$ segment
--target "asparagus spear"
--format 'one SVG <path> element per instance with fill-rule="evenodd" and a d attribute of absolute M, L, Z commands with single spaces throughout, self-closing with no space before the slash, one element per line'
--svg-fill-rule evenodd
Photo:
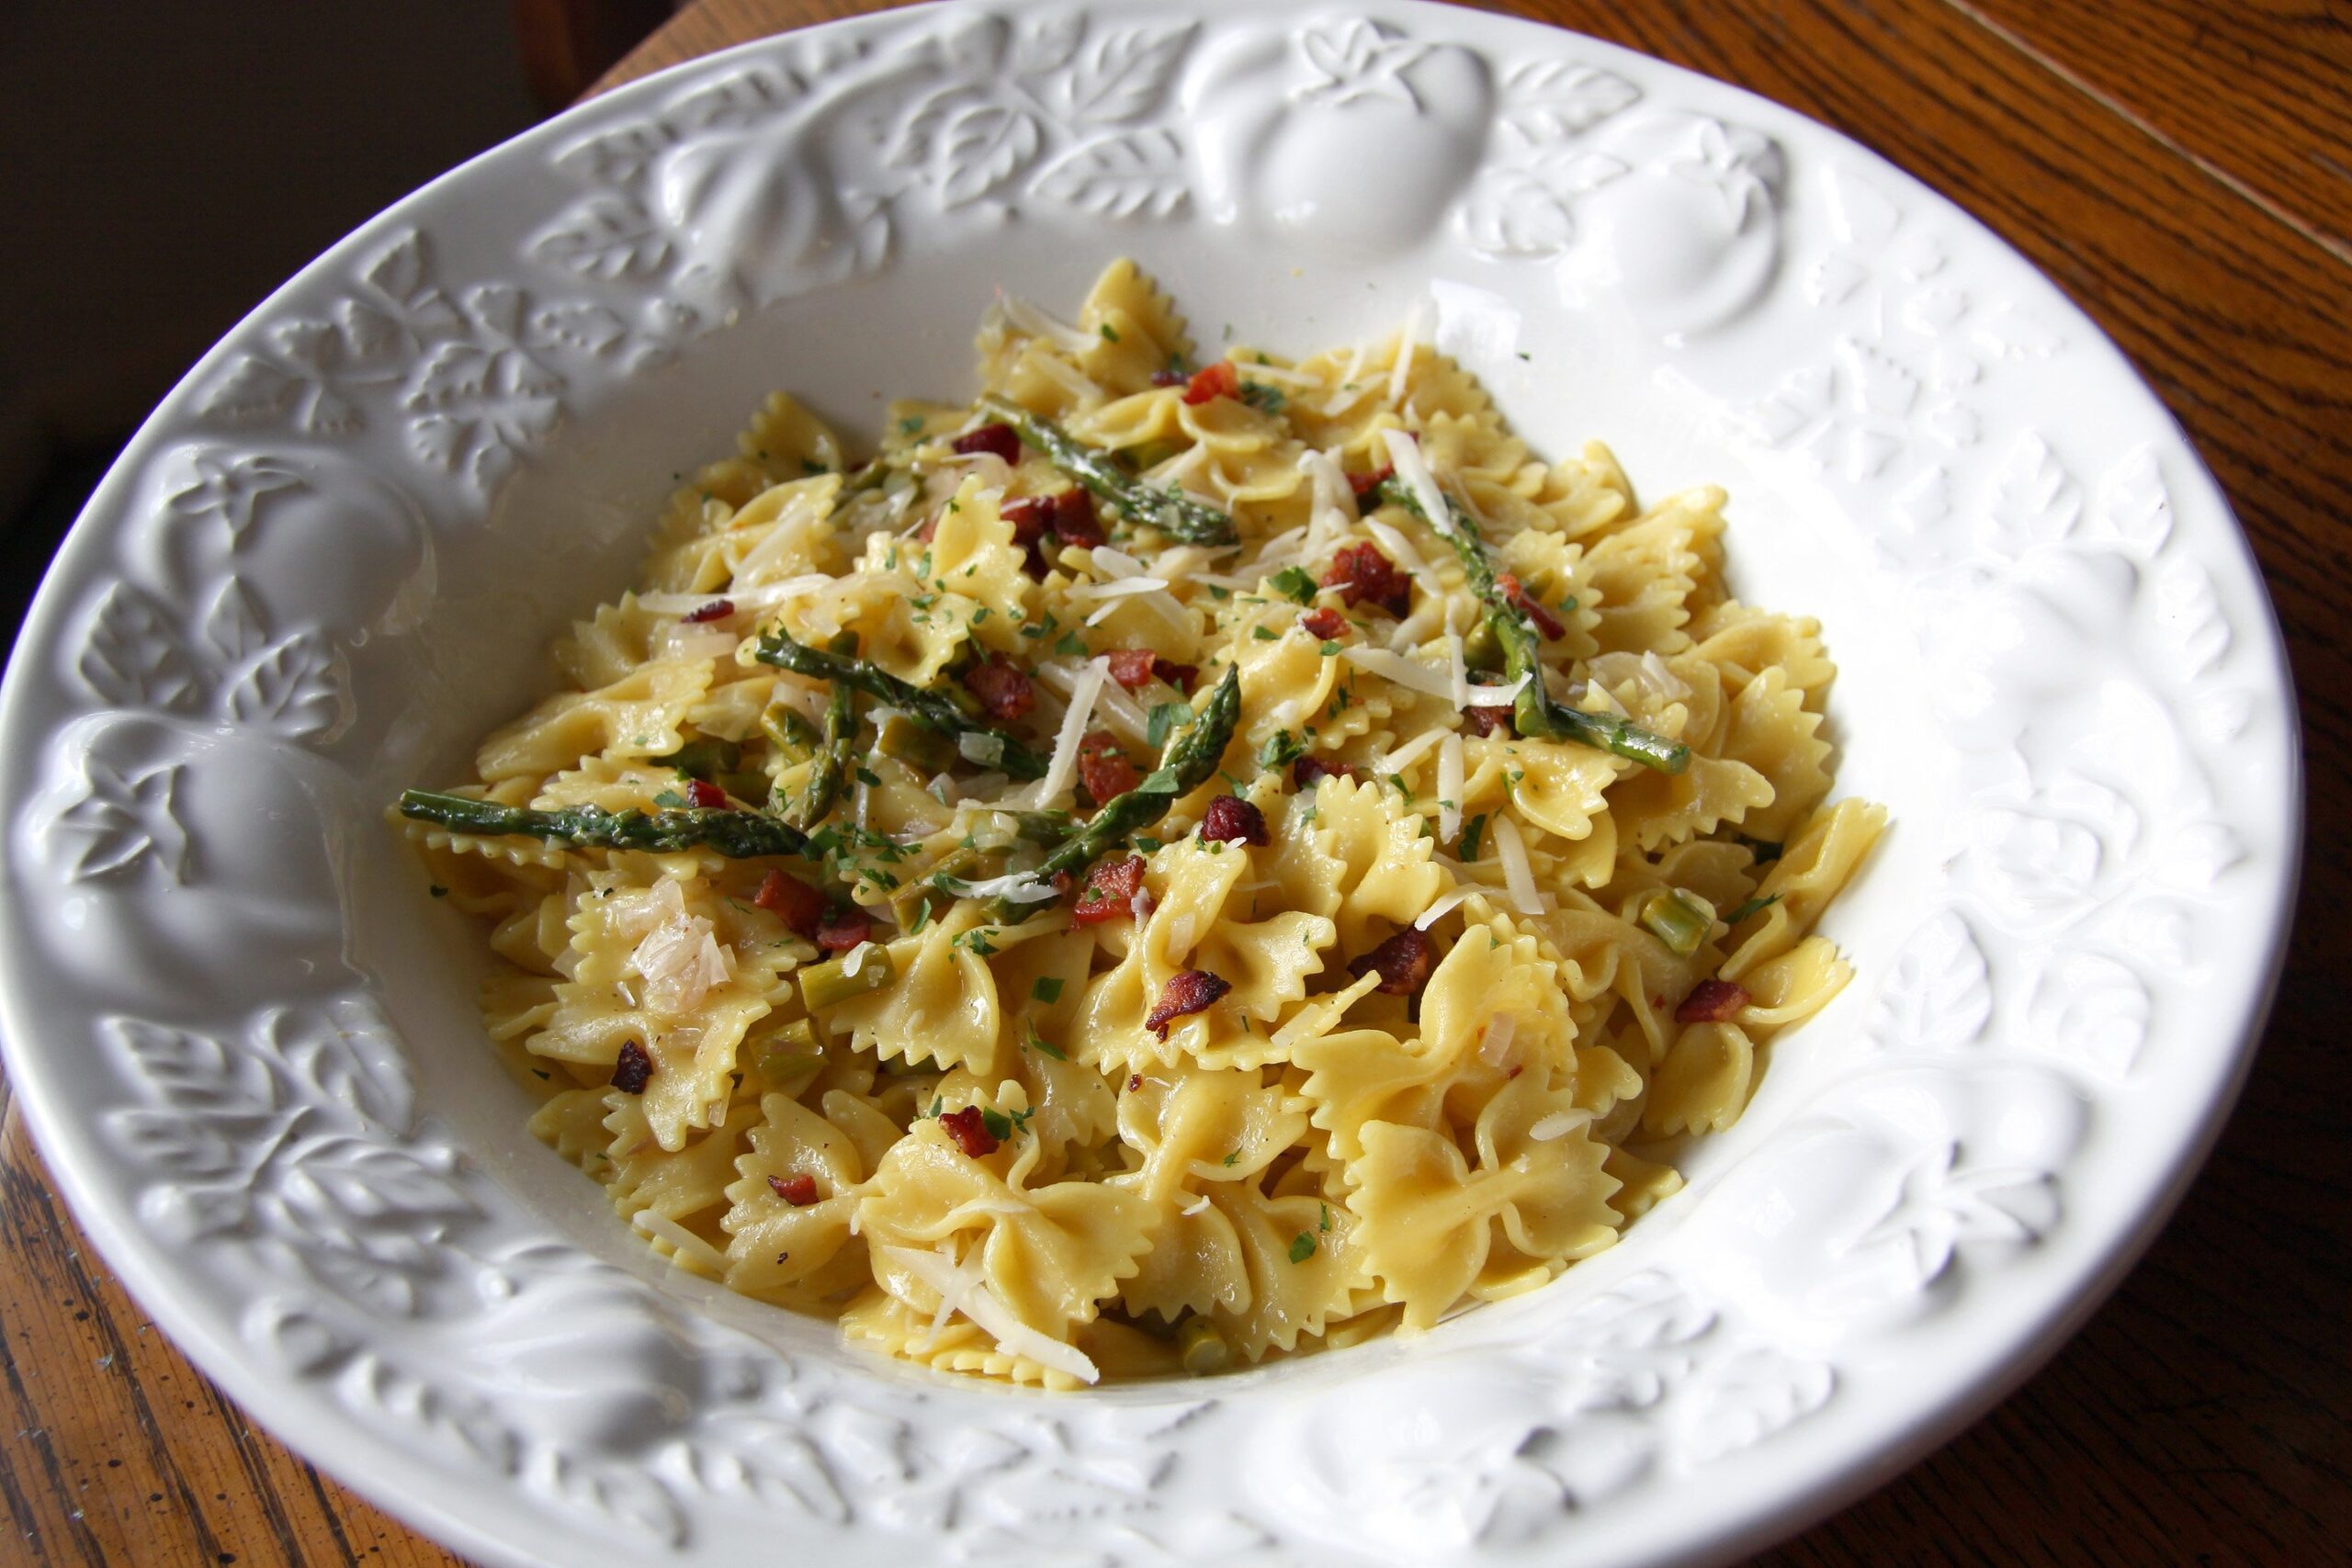
<path fill-rule="evenodd" d="M 435 792 L 408 790 L 399 799 L 401 815 L 467 835 L 530 837 L 587 848 L 614 848 L 668 853 L 703 845 L 732 859 L 804 854 L 808 841 L 799 829 L 762 813 L 716 808 L 627 809 L 615 814 L 594 805 L 544 811 Z"/>
<path fill-rule="evenodd" d="M 1053 465 L 1135 523 L 1154 526 L 1185 543 L 1230 544 L 1237 535 L 1230 516 L 1171 486 L 1157 490 L 1132 473 L 1114 454 L 1086 446 L 1056 423 L 991 392 L 979 398 L 978 407 L 984 415 L 1012 426 L 1024 444 L 1040 451 Z"/>
<path fill-rule="evenodd" d="M 1443 497 L 1449 516 L 1442 522 L 1430 518 L 1410 487 L 1392 474 L 1374 491 L 1380 502 L 1402 507 L 1446 539 L 1461 561 L 1471 588 L 1487 609 L 1486 627 L 1503 655 L 1505 675 L 1526 680 L 1514 703 L 1513 724 L 1521 736 L 1575 740 L 1670 774 L 1684 772 L 1690 755 L 1686 745 L 1645 730 L 1616 715 L 1588 713 L 1555 701 L 1544 685 L 1540 661 L 1541 641 L 1528 616 L 1501 592 L 1475 520 L 1449 497 Z"/>
<path fill-rule="evenodd" d="M 854 687 L 844 681 L 834 682 L 821 737 L 800 795 L 785 814 L 785 820 L 803 831 L 813 829 L 831 812 L 839 796 L 852 764 L 854 733 Z"/>
<path fill-rule="evenodd" d="M 758 660 L 808 676 L 861 689 L 902 712 L 925 728 L 960 741 L 966 736 L 979 737 L 1002 748 L 994 763 L 1013 778 L 1029 781 L 1043 776 L 1047 763 L 1013 737 L 978 717 L 972 699 L 951 688 L 935 691 L 916 687 L 864 660 L 807 647 L 779 629 L 763 635 L 756 653 Z"/>
<path fill-rule="evenodd" d="M 1174 802 L 1214 777 L 1238 722 L 1240 702 L 1238 671 L 1231 666 L 1191 726 L 1170 738 L 1158 766 L 1135 787 L 1103 804 L 1083 828 L 1050 853 L 1029 874 L 1043 883 L 1062 873 L 1080 871 L 1163 817 Z M 1007 899 L 999 899 L 995 913 L 1001 923 L 1019 920 L 1036 908 Z"/>

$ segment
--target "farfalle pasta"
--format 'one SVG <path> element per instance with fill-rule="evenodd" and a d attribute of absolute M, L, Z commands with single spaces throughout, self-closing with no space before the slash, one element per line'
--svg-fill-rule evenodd
<path fill-rule="evenodd" d="M 1126 262 L 1107 270 L 1071 324 L 1008 299 L 983 323 L 976 404 L 895 404 L 875 457 L 853 465 L 836 435 L 784 393 L 662 510 L 640 587 L 582 620 L 555 649 L 567 687 L 481 743 L 472 785 L 404 796 L 400 816 L 438 893 L 482 924 L 497 967 L 481 991 L 488 1034 L 542 1100 L 532 1130 L 607 1190 L 620 1216 L 677 1265 L 780 1306 L 837 1318 L 849 1340 L 938 1369 L 1050 1387 L 1217 1369 L 1403 1329 L 1547 1282 L 1675 1190 L 1678 1145 L 1739 1115 L 1771 1039 L 1833 998 L 1849 970 L 1815 924 L 1870 852 L 1884 814 L 1833 791 L 1822 713 L 1834 672 L 1815 623 L 1740 604 L 1723 579 L 1724 494 L 1701 488 L 1645 507 L 1604 447 L 1546 465 L 1515 437 L 1471 376 L 1406 335 L 1294 361 L 1238 348 L 1204 366 L 1169 298 Z"/>

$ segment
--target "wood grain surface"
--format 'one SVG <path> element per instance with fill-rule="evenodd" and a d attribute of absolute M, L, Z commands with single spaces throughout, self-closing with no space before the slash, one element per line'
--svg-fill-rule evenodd
<path fill-rule="evenodd" d="M 1923 1563 L 2322 1564 L 2352 1562 L 2352 1195 L 2345 1008 L 2352 997 L 2352 840 L 2344 803 L 2352 785 L 2352 14 L 2334 0 L 2133 0 L 2062 5 L 2046 0 L 1759 0 L 1708 6 L 1657 0 L 1520 0 L 1485 7 L 1544 18 L 1737 83 L 1814 116 L 1887 156 L 1979 216 L 2054 277 L 2132 355 L 2211 464 L 2251 536 L 2290 643 L 2303 714 L 2311 808 L 2303 903 L 2284 985 L 2247 1092 L 2210 1166 L 2155 1247 L 2087 1326 L 2022 1389 L 1947 1448 L 1758 1561 L 1780 1567 Z M 10 1110 L 0 1163 L 0 1312 L 6 1409 L 0 1412 L 0 1562 L 35 1564 L 451 1564 L 458 1560 L 384 1517 L 255 1428 L 150 1327 L 62 1212 Z M 701 0 L 628 57 L 605 85 L 765 33 L 882 6 L 852 0 Z"/>

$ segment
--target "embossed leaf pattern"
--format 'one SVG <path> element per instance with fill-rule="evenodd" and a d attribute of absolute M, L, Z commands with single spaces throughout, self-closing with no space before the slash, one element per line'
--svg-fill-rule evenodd
<path fill-rule="evenodd" d="M 1122 133 L 1076 146 L 1042 170 L 1033 188 L 1037 195 L 1102 218 L 1167 217 L 1182 210 L 1189 199 L 1189 183 L 1182 145 L 1171 131 L 1157 130 Z"/>
<path fill-rule="evenodd" d="M 2132 970 L 2115 959 L 2086 951 L 2063 951 L 2040 977 L 2026 1014 L 2031 1039 L 2046 1053 L 2060 1059 L 2079 1062 L 2107 1078 L 2120 1078 L 2132 1071 L 2145 1043 L 2153 1007 L 2147 987 Z"/>
<path fill-rule="evenodd" d="M 2047 1172 L 2018 1167 L 1973 1168 L 1962 1160 L 1959 1146 L 1948 1144 L 1927 1151 L 1904 1177 L 1899 1194 L 1884 1216 L 1860 1238 L 1860 1247 L 1885 1253 L 1915 1290 L 1941 1276 L 1951 1265 L 1954 1249 L 1962 1242 L 2025 1243 L 2037 1239 L 2056 1215 L 2055 1187 Z"/>
<path fill-rule="evenodd" d="M 1336 25 L 1306 28 L 1298 34 L 1299 47 L 1313 73 L 1308 83 L 1293 96 L 1299 101 L 1340 107 L 1362 99 L 1387 99 L 1420 111 L 1421 100 L 1403 73 L 1428 53 L 1428 46 L 1399 39 L 1374 23 L 1358 18 Z"/>
<path fill-rule="evenodd" d="M 1140 28 L 1109 31 L 1073 53 L 1061 67 L 1052 67 L 1056 106 L 1074 126 L 1086 127 L 1129 122 L 1153 108 L 1167 90 L 1197 24 L 1170 28 Z"/>
<path fill-rule="evenodd" d="M 1582 132 L 1638 100 L 1639 89 L 1621 76 L 1566 60 L 1531 61 L 1513 69 L 1506 75 L 1499 122 L 1532 145 L 1543 147 Z"/>
<path fill-rule="evenodd" d="M 58 816 L 55 831 L 76 844 L 71 878 L 77 881 L 130 876 L 147 868 L 167 886 L 186 881 L 190 866 L 189 840 L 175 815 L 174 797 L 182 768 L 177 764 L 121 770 L 94 753 L 85 758 L 83 795 Z"/>
<path fill-rule="evenodd" d="M 2231 645 L 2232 634 L 2211 575 L 2201 564 L 2187 556 L 2167 558 L 2154 574 L 2150 602 L 2174 678 L 2185 685 L 2201 679 L 2219 663 Z"/>
<path fill-rule="evenodd" d="M 224 724 L 258 729 L 295 742 L 317 739 L 334 730 L 341 716 L 343 681 L 337 658 L 322 635 L 309 630 L 274 638 L 240 581 L 224 578 L 198 627 L 185 629 L 183 615 L 135 585 L 119 582 L 108 591 L 75 668 L 95 696 L 110 705 L 170 713 L 207 713 Z"/>
<path fill-rule="evenodd" d="M 2170 538 L 2173 520 L 2171 502 L 2154 447 L 2143 446 L 2114 466 L 2102 479 L 2098 520 L 2100 533 L 2143 557 L 2154 557 Z"/>
<path fill-rule="evenodd" d="M 2067 468 L 2040 434 L 2030 433 L 2018 438 L 1999 471 L 1984 532 L 1984 545 L 1997 555 L 2013 560 L 2035 547 L 2059 544 L 2072 532 L 2082 509 L 2081 491 Z"/>
<path fill-rule="evenodd" d="M 718 1497 L 733 1497 L 782 1512 L 803 1515 L 836 1524 L 845 1522 L 852 1515 L 816 1447 L 796 1427 L 761 1417 L 738 1414 L 709 1423 L 707 1438 L 684 1446 L 684 1462 L 695 1485 Z"/>
<path fill-rule="evenodd" d="M 1985 957 L 1965 919 L 1949 908 L 1930 918 L 1908 939 L 1887 972 L 1871 1015 L 1868 1034 L 1882 1048 L 1940 1053 L 1967 1045 L 1980 1038 L 1992 1015 L 1992 988 Z"/>
<path fill-rule="evenodd" d="M 167 613 L 152 595 L 131 583 L 117 582 L 105 594 L 75 669 L 99 701 L 126 707 L 145 707 L 166 712 L 187 711 L 202 704 L 204 684 Z"/>
<path fill-rule="evenodd" d="M 168 504 L 175 516 L 194 520 L 212 520 L 221 526 L 232 552 L 243 546 L 255 521 L 262 501 L 272 495 L 307 487 L 307 481 L 293 465 L 267 455 L 242 454 L 225 457 L 216 452 L 199 452 L 193 460 L 194 480 L 171 494 Z"/>
<path fill-rule="evenodd" d="M 1693 1376 L 1690 1393 L 1678 1426 L 1685 1450 L 1693 1461 L 1704 1462 L 1749 1447 L 1825 1406 L 1834 1390 L 1836 1378 L 1826 1363 L 1797 1358 L 1771 1347 L 1751 1346 L 1701 1367 Z"/>

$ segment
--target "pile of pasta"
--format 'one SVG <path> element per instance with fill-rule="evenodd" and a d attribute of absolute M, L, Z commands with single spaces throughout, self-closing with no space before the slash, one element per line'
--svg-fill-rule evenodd
<path fill-rule="evenodd" d="M 967 405 L 898 403 L 867 465 L 792 397 L 771 397 L 730 455 L 691 476 L 662 513 L 639 587 L 576 625 L 554 649 L 566 687 L 481 744 L 472 795 L 514 806 L 657 809 L 691 797 L 773 811 L 806 786 L 831 688 L 752 657 L 763 631 L 845 649 L 916 688 L 951 688 L 982 664 L 1019 670 L 1033 705 L 1009 724 L 1058 765 L 1036 784 L 899 736 L 886 704 L 859 710 L 854 773 L 805 858 L 620 851 L 406 824 L 438 892 L 486 925 L 497 965 L 481 992 L 489 1033 L 543 1099 L 531 1125 L 676 1265 L 779 1306 L 835 1318 L 850 1340 L 934 1368 L 1052 1387 L 1231 1365 L 1356 1341 L 1544 1285 L 1679 1188 L 1673 1151 L 1741 1114 L 1768 1043 L 1836 996 L 1850 972 L 1815 925 L 1881 832 L 1882 810 L 1832 793 L 1822 714 L 1834 672 L 1814 621 L 1743 605 L 1723 581 L 1724 493 L 1697 488 L 1645 507 L 1604 446 L 1546 464 L 1514 436 L 1474 378 L 1407 333 L 1295 361 L 1238 347 L 1207 367 L 1165 293 L 1125 261 L 1104 272 L 1072 323 L 1011 299 L 989 310 L 978 342 L 982 385 L 1234 519 L 1238 545 L 1183 544 L 1103 508 L 1096 545 L 1015 526 L 1072 481 L 1036 451 L 967 437 L 987 421 Z M 1554 628 L 1541 674 L 1563 704 L 1616 714 L 1690 750 L 1671 773 L 1571 740 L 1526 739 L 1463 700 L 1479 611 L 1455 557 L 1421 517 L 1357 491 L 1388 463 L 1402 431 Z M 968 890 L 1036 863 L 1019 814 L 1097 809 L 1070 745 L 1144 768 L 1231 669 L 1240 712 L 1217 774 L 1124 846 L 1142 881 L 1110 919 L 1074 912 L 1085 886 L 1014 910 Z M 1329 585 L 1340 554 L 1372 546 L 1406 584 L 1382 603 Z M 1149 1026 L 1172 979 L 1195 972 L 1226 985 L 1211 1005 Z M 1201 831 L 1220 795 L 1256 808 L 1264 842 Z M 1408 931 L 1422 960 L 1404 980 L 1366 957 Z M 858 982 L 813 1008 L 806 976 L 822 962 Z"/>

